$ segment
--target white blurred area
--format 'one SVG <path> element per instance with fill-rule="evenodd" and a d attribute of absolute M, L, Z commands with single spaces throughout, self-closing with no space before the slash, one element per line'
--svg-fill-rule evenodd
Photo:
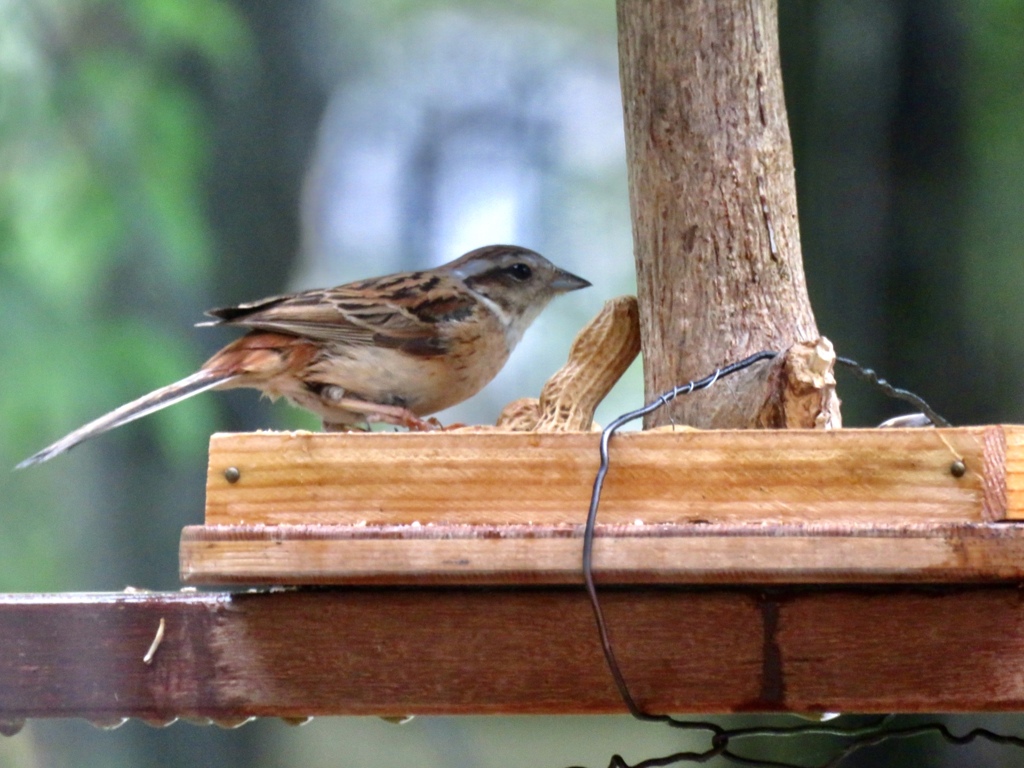
<path fill-rule="evenodd" d="M 578 36 L 572 30 L 519 18 L 446 11 L 424 14 L 363 48 L 373 59 L 359 64 L 359 76 L 340 78 L 323 119 L 304 190 L 302 255 L 292 288 L 332 285 L 379 274 L 438 265 L 484 244 L 514 243 L 537 250 L 553 262 L 591 281 L 594 287 L 557 299 L 533 326 L 496 380 L 473 399 L 438 416 L 442 422 L 493 423 L 505 402 L 524 396 L 536 396 L 547 377 L 563 364 L 572 338 L 608 298 L 635 290 L 618 71 L 613 33 L 596 46 L 594 35 Z M 599 413 L 602 422 L 642 401 L 639 365 L 634 367 Z"/>

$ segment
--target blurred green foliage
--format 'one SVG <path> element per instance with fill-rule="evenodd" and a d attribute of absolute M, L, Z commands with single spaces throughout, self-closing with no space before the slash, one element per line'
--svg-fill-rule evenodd
<path fill-rule="evenodd" d="M 1012 408 L 1009 418 L 1024 419 L 1021 377 L 1024 366 L 1024 224 L 1024 3 L 1008 0 L 988 0 L 964 5 L 962 12 L 969 33 L 968 86 L 965 90 L 968 137 L 968 171 L 964 183 L 972 204 L 962 225 L 964 246 L 965 322 L 969 325 L 993 381 L 991 413 Z"/>
<path fill-rule="evenodd" d="M 209 121 L 184 73 L 199 66 L 220 77 L 244 63 L 252 41 L 231 6 L 219 0 L 168 3 L 157 0 L 52 0 L 48 2 L 0 1 L 0 321 L 5 329 L 0 342 L 0 425 L 0 466 L 8 467 L 50 438 L 114 405 L 187 374 L 198 362 L 189 337 L 148 312 L 149 307 L 194 307 L 210 275 L 213 247 L 205 206 Z M 61 580 L 43 576 L 61 560 L 58 519 L 73 519 L 84 502 L 80 486 L 68 489 L 70 474 L 59 469 L 50 474 L 16 478 L 1 470 L 5 521 L 22 523 L 0 536 L 0 582 L 3 588 L 56 586 Z M 208 432 L 210 404 L 200 400 L 163 414 L 157 423 L 165 450 L 179 454 Z"/>

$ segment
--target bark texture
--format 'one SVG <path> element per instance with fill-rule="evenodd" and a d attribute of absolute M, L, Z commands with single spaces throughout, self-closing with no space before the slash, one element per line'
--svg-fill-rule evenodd
<path fill-rule="evenodd" d="M 806 290 L 799 237 L 793 159 L 781 78 L 775 0 L 618 0 L 620 62 L 647 399 L 761 349 L 784 351 L 798 341 L 812 341 L 819 336 Z M 647 427 L 672 421 L 707 428 L 748 427 L 750 414 L 728 408 L 745 380 L 725 379 L 704 392 L 680 398 L 648 417 Z M 837 403 L 825 403 L 825 410 L 838 415 Z"/>

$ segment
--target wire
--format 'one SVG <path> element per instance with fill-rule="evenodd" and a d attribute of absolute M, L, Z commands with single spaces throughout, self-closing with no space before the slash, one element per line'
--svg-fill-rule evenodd
<path fill-rule="evenodd" d="M 950 422 L 936 412 L 923 398 L 908 390 L 895 387 L 886 380 L 882 378 L 872 369 L 862 366 L 854 360 L 843 357 L 836 357 L 836 363 L 845 367 L 859 378 L 872 384 L 890 397 L 904 401 L 919 409 L 937 427 L 951 427 Z"/>
<path fill-rule="evenodd" d="M 586 587 L 595 617 L 605 658 L 621 697 L 632 715 L 637 719 L 673 722 L 671 717 L 659 715 L 651 715 L 643 711 L 633 698 L 615 657 L 598 597 L 592 569 L 594 533 L 601 494 L 610 463 L 609 443 L 612 436 L 624 425 L 648 414 L 667 404 L 677 397 L 710 387 L 719 380 L 763 360 L 773 359 L 778 353 L 771 351 L 762 351 L 716 371 L 703 379 L 692 381 L 667 391 L 651 402 L 640 408 L 622 415 L 615 419 L 602 431 L 600 442 L 600 464 L 594 483 L 590 506 L 584 532 L 582 567 Z"/>

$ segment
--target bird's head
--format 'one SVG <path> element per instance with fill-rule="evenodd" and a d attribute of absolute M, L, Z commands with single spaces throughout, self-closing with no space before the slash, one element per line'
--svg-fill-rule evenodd
<path fill-rule="evenodd" d="M 524 332 L 553 298 L 564 293 L 590 286 L 590 282 L 558 267 L 536 252 L 522 247 L 509 245 L 490 245 L 471 251 L 443 268 L 458 279 L 502 320 L 510 350 L 518 343 Z"/>

